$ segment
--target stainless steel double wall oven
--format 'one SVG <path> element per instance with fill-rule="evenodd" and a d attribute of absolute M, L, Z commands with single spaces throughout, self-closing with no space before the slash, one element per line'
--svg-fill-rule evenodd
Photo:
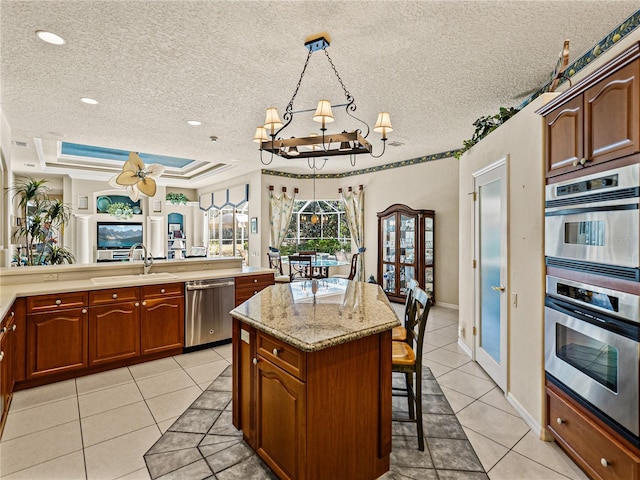
<path fill-rule="evenodd" d="M 559 387 L 635 444 L 640 446 L 640 298 L 637 294 L 640 280 L 640 165 L 635 164 L 547 185 L 545 209 L 545 251 L 548 273 L 546 283 L 545 318 L 545 367 L 547 379 Z"/>

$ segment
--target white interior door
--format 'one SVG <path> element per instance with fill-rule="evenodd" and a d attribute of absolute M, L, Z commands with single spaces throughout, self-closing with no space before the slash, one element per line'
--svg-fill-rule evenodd
<path fill-rule="evenodd" d="M 475 249 L 476 267 L 475 290 L 476 306 L 474 348 L 475 359 L 503 391 L 506 391 L 507 375 L 507 309 L 508 303 L 507 272 L 507 167 L 506 158 L 474 174 L 476 198 L 475 207 Z"/>

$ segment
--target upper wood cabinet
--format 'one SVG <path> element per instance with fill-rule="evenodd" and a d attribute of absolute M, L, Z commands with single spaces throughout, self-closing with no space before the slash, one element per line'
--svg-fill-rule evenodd
<path fill-rule="evenodd" d="M 545 170 L 547 178 L 553 177 L 640 152 L 640 50 L 636 45 L 537 111 L 544 116 L 546 133 L 546 151 Z"/>

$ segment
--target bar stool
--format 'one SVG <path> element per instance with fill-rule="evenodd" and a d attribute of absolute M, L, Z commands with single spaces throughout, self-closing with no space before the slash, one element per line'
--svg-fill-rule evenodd
<path fill-rule="evenodd" d="M 404 314 L 404 325 L 392 328 L 392 340 L 397 341 L 402 341 L 406 340 L 406 326 L 408 318 L 410 313 L 409 310 L 412 305 L 414 289 L 418 286 L 418 282 L 414 279 L 410 279 L 407 284 L 406 291 L 407 292 L 406 296 Z"/>
<path fill-rule="evenodd" d="M 392 387 L 392 396 L 407 396 L 409 412 L 409 418 L 393 418 L 394 421 L 416 423 L 419 450 L 424 452 L 424 437 L 422 413 L 422 357 L 424 336 L 429 312 L 432 304 L 431 300 L 425 291 L 416 286 L 413 294 L 413 298 L 409 321 L 407 325 L 407 339 L 403 341 L 392 341 L 392 372 L 404 373 L 405 377 L 406 388 Z"/>

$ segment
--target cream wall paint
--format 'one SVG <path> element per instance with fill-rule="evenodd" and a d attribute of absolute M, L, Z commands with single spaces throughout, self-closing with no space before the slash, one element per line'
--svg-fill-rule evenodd
<path fill-rule="evenodd" d="M 394 203 L 402 203 L 417 209 L 433 209 L 436 213 L 435 265 L 436 301 L 440 304 L 456 307 L 458 302 L 458 162 L 455 158 L 446 159 L 339 179 L 318 179 L 316 185 L 316 198 L 339 199 L 338 188 L 346 189 L 350 186 L 355 189 L 363 184 L 365 197 L 365 275 L 377 277 L 377 247 L 378 227 L 376 213 L 382 211 Z M 268 218 L 268 185 L 272 185 L 279 194 L 282 186 L 286 186 L 288 193 L 292 192 L 294 187 L 299 187 L 298 199 L 310 199 L 314 196 L 312 180 L 302 179 L 294 179 L 263 175 L 263 199 L 267 209 L 263 213 L 264 218 Z M 268 242 L 268 229 L 265 237 Z"/>
<path fill-rule="evenodd" d="M 544 198 L 543 119 L 534 111 L 558 94 L 546 94 L 534 101 L 515 116 L 463 155 L 460 161 L 460 253 L 459 284 L 460 292 L 459 329 L 462 340 L 473 351 L 472 327 L 474 323 L 474 281 L 475 271 L 472 266 L 474 256 L 474 206 L 473 197 L 465 193 L 474 191 L 473 173 L 507 156 L 508 259 L 507 288 L 505 293 L 508 297 L 508 332 L 507 347 L 508 355 L 507 392 L 514 397 L 540 426 L 543 422 L 542 389 L 544 373 L 543 342 L 544 261 L 543 240 Z M 513 294 L 517 294 L 517 307 L 513 306 L 511 299 Z"/>
<path fill-rule="evenodd" d="M 543 119 L 534 111 L 559 94 L 555 93 L 539 97 L 506 123 L 465 153 L 460 161 L 460 219 L 459 286 L 460 290 L 459 331 L 466 333 L 459 338 L 470 350 L 474 349 L 471 331 L 474 320 L 474 272 L 472 268 L 473 250 L 473 201 L 465 193 L 473 190 L 472 173 L 508 155 L 509 159 L 508 223 L 509 265 L 507 292 L 509 296 L 508 326 L 508 398 L 533 429 L 546 439 L 543 426 L 546 413 L 544 397 L 544 347 L 543 343 L 544 267 L 544 152 Z M 573 84 L 584 78 L 640 39 L 640 32 L 634 32 L 572 78 Z M 517 308 L 513 304 L 513 293 L 517 293 Z M 558 90 L 567 90 L 568 83 Z"/>

